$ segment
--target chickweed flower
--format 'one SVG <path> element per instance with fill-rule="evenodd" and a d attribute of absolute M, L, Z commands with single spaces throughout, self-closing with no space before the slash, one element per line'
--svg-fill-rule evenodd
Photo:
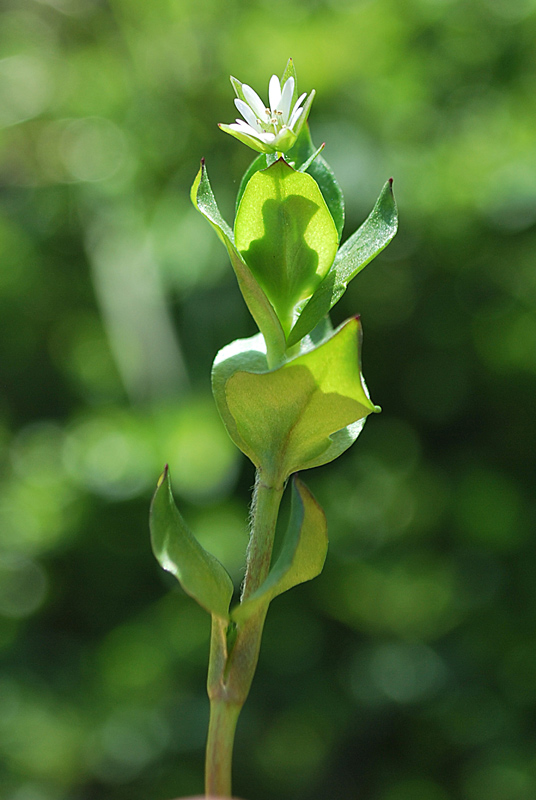
<path fill-rule="evenodd" d="M 269 84 L 269 106 L 265 105 L 257 93 L 248 84 L 243 84 L 231 77 L 237 96 L 234 102 L 243 119 L 238 119 L 232 124 L 219 124 L 220 128 L 260 153 L 284 153 L 293 146 L 302 127 L 306 120 L 315 94 L 313 89 L 303 106 L 307 93 L 303 93 L 296 99 L 296 85 L 294 77 L 288 77 L 282 86 L 277 75 L 272 75 Z"/>

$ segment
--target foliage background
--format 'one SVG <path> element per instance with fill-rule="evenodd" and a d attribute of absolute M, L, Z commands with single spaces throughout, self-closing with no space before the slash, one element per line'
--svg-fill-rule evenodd
<path fill-rule="evenodd" d="M 163 800 L 200 790 L 207 707 L 204 692 L 209 620 L 159 569 L 149 550 L 147 506 L 162 465 L 169 460 L 178 501 L 196 533 L 240 581 L 252 469 L 226 439 L 210 397 L 209 372 L 214 353 L 225 343 L 254 332 L 221 245 L 189 203 L 188 192 L 201 156 L 206 156 L 213 185 L 229 220 L 238 181 L 253 153 L 219 132 L 215 123 L 234 118 L 229 72 L 265 93 L 269 76 L 294 56 L 303 90 L 318 89 L 310 124 L 345 191 L 349 233 L 364 219 L 387 177 L 394 175 L 402 228 L 394 243 L 355 281 L 336 310 L 335 321 L 360 311 L 364 326 L 364 369 L 373 399 L 384 407 L 344 458 L 305 477 L 329 516 L 331 547 L 322 577 L 273 602 L 257 677 L 237 735 L 235 792 L 252 800 L 360 797 L 367 800 L 529 800 L 536 796 L 534 709 L 536 690 L 534 499 L 536 352 L 536 148 L 536 3 L 532 0 L 150 0 L 4 0 L 0 18 L 0 303 L 2 394 L 0 405 L 0 767 L 5 800 Z"/>

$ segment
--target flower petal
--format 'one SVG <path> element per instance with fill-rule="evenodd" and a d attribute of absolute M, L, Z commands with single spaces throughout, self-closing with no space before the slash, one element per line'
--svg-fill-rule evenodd
<path fill-rule="evenodd" d="M 262 132 L 258 134 L 257 133 L 258 138 L 267 143 L 270 143 L 274 141 L 276 137 L 274 133 L 267 131 L 266 132 Z"/>
<path fill-rule="evenodd" d="M 228 133 L 236 138 L 243 143 L 260 153 L 272 153 L 276 150 L 272 145 L 260 140 L 259 134 L 254 131 L 254 135 L 250 135 L 246 129 L 248 126 L 243 122 L 243 126 L 233 123 L 229 126 L 220 122 L 219 126 L 221 130 Z"/>
<path fill-rule="evenodd" d="M 287 123 L 289 118 L 289 114 L 293 95 L 295 82 L 293 77 L 289 77 L 285 83 L 281 95 L 279 106 L 279 108 L 282 112 L 284 122 Z"/>
<path fill-rule="evenodd" d="M 292 147 L 296 140 L 296 135 L 288 126 L 284 126 L 271 143 L 274 150 L 281 152 L 285 152 Z"/>
<path fill-rule="evenodd" d="M 247 84 L 242 84 L 242 91 L 247 102 L 257 116 L 259 118 L 264 120 L 266 115 L 265 112 L 266 108 L 258 94 Z"/>
<path fill-rule="evenodd" d="M 296 103 L 291 119 L 294 119 L 292 126 L 292 128 L 296 135 L 299 136 L 301 131 L 307 120 L 316 94 L 314 88 L 309 94 L 306 99 L 302 109 L 296 109 Z"/>
<path fill-rule="evenodd" d="M 298 108 L 294 110 L 290 120 L 288 124 L 289 128 L 293 129 L 295 124 L 301 115 L 303 111 L 303 108 Z"/>
<path fill-rule="evenodd" d="M 269 99 L 270 107 L 273 113 L 279 106 L 281 99 L 281 88 L 279 78 L 274 74 L 271 78 L 269 84 Z"/>
<path fill-rule="evenodd" d="M 238 119 L 235 123 L 231 123 L 227 126 L 234 130 L 238 130 L 260 139 L 259 131 L 258 131 L 247 123 L 242 120 Z"/>
<path fill-rule="evenodd" d="M 261 128 L 257 120 L 257 117 L 249 105 L 245 102 L 239 99 L 234 100 L 235 105 L 238 110 L 243 116 L 247 123 L 255 130 L 260 132 Z"/>
<path fill-rule="evenodd" d="M 302 93 L 295 103 L 292 114 L 293 113 L 294 113 L 301 104 L 306 97 L 308 93 Z"/>
<path fill-rule="evenodd" d="M 231 123 L 227 126 L 234 130 L 243 132 L 260 140 L 268 143 L 273 141 L 276 138 L 274 134 L 270 132 L 258 131 L 241 119 L 237 119 L 235 123 Z"/>

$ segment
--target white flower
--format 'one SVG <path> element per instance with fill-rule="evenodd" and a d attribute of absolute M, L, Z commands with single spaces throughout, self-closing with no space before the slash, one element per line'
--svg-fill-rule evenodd
<path fill-rule="evenodd" d="M 231 79 L 238 95 L 234 102 L 243 119 L 236 119 L 236 122 L 228 125 L 220 124 L 219 127 L 259 152 L 264 153 L 285 152 L 292 147 L 307 117 L 315 92 L 311 92 L 305 106 L 301 106 L 308 94 L 304 93 L 292 104 L 295 87 L 295 78 L 289 76 L 282 87 L 278 76 L 272 75 L 269 84 L 269 108 L 264 104 L 259 96 L 250 86 Z"/>

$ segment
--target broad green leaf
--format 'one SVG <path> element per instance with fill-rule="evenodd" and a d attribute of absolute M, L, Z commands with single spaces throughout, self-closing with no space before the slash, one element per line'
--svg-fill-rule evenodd
<path fill-rule="evenodd" d="M 325 342 L 271 371 L 264 370 L 265 356 L 255 346 L 255 340 L 245 340 L 234 353 L 226 348 L 217 358 L 213 374 L 214 397 L 231 438 L 253 463 L 278 480 L 285 480 L 292 473 L 328 462 L 345 450 L 356 438 L 367 414 L 381 410 L 371 402 L 360 369 L 360 347 L 361 329 L 359 319 L 353 318 L 345 323 Z"/>
<path fill-rule="evenodd" d="M 242 178 L 237 195 L 236 202 L 235 213 L 237 212 L 241 200 L 246 187 L 249 181 L 254 174 L 260 170 L 264 169 L 268 166 L 267 162 L 267 158 L 265 154 L 259 154 L 251 163 Z"/>
<path fill-rule="evenodd" d="M 274 309 L 266 295 L 238 251 L 234 241 L 234 235 L 231 229 L 223 219 L 220 213 L 213 194 L 203 160 L 191 190 L 191 198 L 194 205 L 210 223 L 227 249 L 241 291 L 248 308 L 264 337 L 273 362 L 280 361 L 285 351 L 285 335 Z"/>
<path fill-rule="evenodd" d="M 398 224 L 396 204 L 392 189 L 392 179 L 385 184 L 372 212 L 357 232 L 352 235 L 339 250 L 332 267 L 301 312 L 288 338 L 288 347 L 292 346 L 305 337 L 329 311 L 344 293 L 349 282 L 388 245 L 396 233 Z"/>
<path fill-rule="evenodd" d="M 270 603 L 273 598 L 301 583 L 311 580 L 321 573 L 327 553 L 328 544 L 326 518 L 323 511 L 305 484 L 295 476 L 292 483 L 291 513 L 280 554 L 271 568 L 267 578 L 257 591 L 231 611 L 231 618 L 238 623 L 243 622 L 253 615 L 262 607 Z"/>
<path fill-rule="evenodd" d="M 267 154 L 261 153 L 254 159 L 242 177 L 237 195 L 235 206 L 235 213 L 237 212 L 244 192 L 247 185 L 252 176 L 260 170 L 264 169 L 277 161 L 275 154 Z M 313 151 L 311 156 L 302 164 L 298 166 L 291 164 L 301 172 L 306 172 L 311 163 L 320 153 L 324 148 L 324 144 Z"/>
<path fill-rule="evenodd" d="M 297 303 L 313 294 L 332 264 L 336 254 L 338 241 L 335 225 L 317 184 L 311 176 L 295 170 L 280 158 L 276 163 L 264 170 L 256 172 L 249 181 L 242 197 L 236 218 L 234 231 L 236 247 L 275 309 L 284 331 L 289 332 L 292 323 L 293 309 Z"/>
<path fill-rule="evenodd" d="M 307 172 L 314 178 L 320 189 L 337 228 L 339 242 L 342 235 L 344 224 L 345 214 L 343 194 L 333 172 L 323 157 L 318 154 L 318 150 L 312 142 L 308 125 L 304 124 L 293 147 L 287 154 L 287 160 L 293 164 L 295 168 L 299 169 L 314 156 L 313 160 L 307 167 Z"/>
<path fill-rule="evenodd" d="M 217 353 L 212 369 L 212 390 L 216 404 L 225 426 L 231 438 L 243 452 L 246 452 L 237 429 L 235 421 L 228 408 L 226 398 L 226 385 L 229 378 L 235 373 L 239 371 L 262 373 L 269 371 L 266 355 L 266 349 L 262 335 L 258 334 L 249 338 L 236 340 L 223 348 Z"/>
<path fill-rule="evenodd" d="M 160 478 L 151 506 L 150 517 L 151 541 L 154 554 L 161 566 L 175 576 L 186 593 L 193 597 L 198 603 L 210 613 L 222 619 L 228 619 L 228 611 L 233 592 L 233 584 L 228 574 L 219 561 L 201 546 L 189 529 L 177 508 L 172 495 L 169 471 L 167 466 Z"/>

